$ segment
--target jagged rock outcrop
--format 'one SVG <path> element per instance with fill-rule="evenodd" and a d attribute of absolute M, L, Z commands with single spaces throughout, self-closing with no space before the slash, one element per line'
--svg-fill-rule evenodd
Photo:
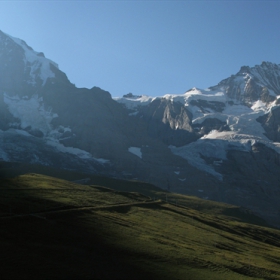
<path fill-rule="evenodd" d="M 257 100 L 261 100 L 266 103 L 271 102 L 275 100 L 276 96 L 280 94 L 280 65 L 275 64 L 268 62 L 262 62 L 262 64 L 251 68 L 248 66 L 243 66 L 236 75 L 233 75 L 230 77 L 221 81 L 218 85 L 211 88 L 213 89 L 222 88 L 230 98 L 243 102 L 248 105 L 250 105 Z"/>
<path fill-rule="evenodd" d="M 258 121 L 261 123 L 265 131 L 265 135 L 271 140 L 275 142 L 280 142 L 280 107 L 276 106 L 278 107 L 273 108 L 270 112 L 264 115 L 259 117 L 257 120 Z"/>
<path fill-rule="evenodd" d="M 192 119 L 192 115 L 181 103 L 177 102 L 173 102 L 169 100 L 163 99 L 156 99 L 147 106 L 140 108 L 140 111 L 138 115 L 139 118 L 143 118 L 147 124 L 148 135 L 154 138 L 159 139 L 168 145 L 172 145 L 179 146 L 189 143 L 197 139 L 198 137 L 194 132 L 191 125 Z"/>
<path fill-rule="evenodd" d="M 226 105 L 225 103 L 217 101 L 208 101 L 199 99 L 197 100 L 192 100 L 190 103 L 190 105 L 195 106 L 197 106 L 201 111 L 205 113 L 209 113 L 209 111 L 213 111 L 211 110 L 218 112 L 222 112 L 224 109 Z"/>

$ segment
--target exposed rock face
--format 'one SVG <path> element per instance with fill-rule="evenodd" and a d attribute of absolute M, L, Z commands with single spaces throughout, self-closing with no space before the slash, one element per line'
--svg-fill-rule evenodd
<path fill-rule="evenodd" d="M 221 113 L 224 109 L 225 107 L 225 103 L 216 101 L 207 101 L 199 99 L 197 100 L 193 100 L 189 103 L 193 106 L 196 106 L 200 108 L 203 111 L 201 112 L 209 113 L 209 109 L 214 111 L 219 112 Z"/>
<path fill-rule="evenodd" d="M 259 118 L 256 120 L 260 122 L 265 130 L 266 133 L 265 134 L 269 139 L 275 142 L 280 142 L 280 107 L 276 107 L 267 114 L 264 115 L 259 117 Z"/>
<path fill-rule="evenodd" d="M 216 118 L 208 118 L 203 121 L 203 122 L 199 124 L 193 125 L 193 127 L 197 128 L 199 132 L 199 134 L 203 136 L 203 135 L 207 134 L 213 130 L 222 131 L 230 131 L 230 129 L 226 122 L 224 122 Z"/>
<path fill-rule="evenodd" d="M 9 124 L 15 123 L 19 123 L 19 120 L 12 115 L 8 109 L 7 106 L 4 101 L 4 97 L 3 94 L 0 94 L 0 128 L 1 130 L 5 130 L 9 129 L 11 125 Z"/>
<path fill-rule="evenodd" d="M 26 91 L 27 84 L 23 82 L 24 78 L 28 78 L 28 74 L 25 70 L 24 57 L 24 51 L 19 45 L 15 44 L 13 40 L 0 31 L 0 49 L 1 53 L 0 76 L 0 80 L 1 88 L 3 91 L 7 90 L 11 91 L 11 94 L 22 93 L 23 85 Z M 10 75 L 11 72 L 14 75 Z"/>
<path fill-rule="evenodd" d="M 280 94 L 280 67 L 279 65 L 267 62 L 263 62 L 261 65 L 257 65 L 251 68 L 247 66 L 243 66 L 237 74 L 230 77 L 222 81 L 216 86 L 211 88 L 223 88 L 228 96 L 233 99 L 243 102 L 248 105 L 260 99 L 262 101 L 267 103 L 275 100 L 275 96 Z"/>
<path fill-rule="evenodd" d="M 280 155 L 275 151 L 260 143 L 257 143 L 252 146 L 252 152 L 232 151 L 228 151 L 227 161 L 221 166 L 223 174 L 225 174 L 224 181 L 228 183 L 230 187 L 224 191 L 224 201 L 249 208 L 259 215 L 266 218 L 271 224 L 278 224 L 280 209 L 279 205 L 280 189 L 279 185 L 280 179 Z"/>
<path fill-rule="evenodd" d="M 122 150 L 121 147 L 125 145 L 126 141 L 126 136 L 119 130 L 119 126 L 123 123 L 129 130 L 128 125 L 123 117 L 125 112 L 121 106 L 112 100 L 109 93 L 98 88 L 86 89 L 78 89 L 71 86 L 62 89 L 58 89 L 53 85 L 46 85 L 46 92 L 44 96 L 45 104 L 51 107 L 53 111 L 57 113 L 58 117 L 54 118 L 52 122 L 53 128 L 66 127 L 71 128 L 71 131 L 64 132 L 59 139 L 61 143 L 66 145 L 80 148 L 89 152 L 98 157 L 102 154 L 105 157 L 112 152 L 113 149 Z M 112 139 L 112 134 L 115 137 Z"/>
<path fill-rule="evenodd" d="M 179 146 L 192 142 L 199 137 L 195 134 L 191 125 L 192 119 L 192 115 L 181 103 L 177 102 L 173 102 L 169 100 L 163 99 L 156 99 L 147 106 L 141 108 L 138 117 L 143 118 L 147 124 L 148 135 L 154 138 L 159 139 L 168 145 L 172 145 Z"/>

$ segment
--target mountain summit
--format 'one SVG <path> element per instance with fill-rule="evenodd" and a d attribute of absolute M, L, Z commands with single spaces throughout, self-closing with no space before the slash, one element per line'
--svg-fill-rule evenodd
<path fill-rule="evenodd" d="M 234 75 L 207 89 L 194 88 L 180 95 L 167 95 L 159 97 L 135 96 L 131 93 L 119 98 L 112 99 L 110 93 L 97 87 L 89 89 L 75 87 L 53 61 L 44 57 L 43 53 L 35 51 L 23 41 L 0 32 L 0 159 L 4 162 L 21 162 L 37 164 L 120 178 L 147 181 L 167 190 L 198 196 L 202 198 L 220 201 L 247 207 L 273 225 L 280 226 L 279 209 L 280 190 L 279 186 L 280 176 L 279 140 L 280 112 L 278 99 L 280 95 L 280 65 L 264 62 L 253 67 L 244 66 Z"/>
<path fill-rule="evenodd" d="M 244 102 L 249 105 L 256 101 L 260 100 L 266 103 L 273 101 L 280 93 L 279 89 L 280 87 L 280 65 L 275 64 L 270 62 L 262 62 L 262 65 L 256 65 L 255 67 L 243 66 L 237 74 L 230 77 L 222 81 L 214 88 L 218 89 L 219 88 L 223 90 L 231 98 Z"/>
<path fill-rule="evenodd" d="M 12 82 L 15 91 L 14 94 L 22 94 L 22 87 L 25 87 L 26 92 L 32 91 L 32 87 L 39 86 L 44 86 L 47 79 L 55 77 L 55 71 L 59 68 L 57 64 L 50 60 L 45 58 L 44 54 L 41 52 L 36 52 L 30 47 L 22 40 L 12 37 L 0 31 L 0 42 L 1 62 L 0 66 L 1 76 L 0 75 L 1 88 L 5 88 L 10 89 Z"/>

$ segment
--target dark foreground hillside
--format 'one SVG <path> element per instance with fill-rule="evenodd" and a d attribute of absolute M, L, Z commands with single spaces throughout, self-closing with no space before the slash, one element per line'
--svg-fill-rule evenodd
<path fill-rule="evenodd" d="M 96 185 L 86 186 L 37 174 L 26 174 L 13 179 L 5 179 L 0 182 L 0 244 L 1 256 L 0 263 L 1 279 L 200 279 L 280 279 L 280 231 L 262 226 L 264 222 L 245 210 L 230 205 L 214 203 L 180 195 L 173 195 L 146 184 L 145 195 L 137 193 L 138 182 L 115 183 L 115 190 Z M 128 187 L 135 192 L 124 192 Z"/>

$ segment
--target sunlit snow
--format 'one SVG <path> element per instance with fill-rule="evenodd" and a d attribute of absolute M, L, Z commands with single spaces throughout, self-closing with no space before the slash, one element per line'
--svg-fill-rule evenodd
<path fill-rule="evenodd" d="M 113 99 L 119 103 L 124 104 L 128 109 L 133 110 L 137 109 L 138 106 L 142 106 L 147 105 L 157 98 L 160 98 L 158 97 L 152 97 L 144 95 L 140 96 L 134 97 L 131 98 L 123 97 L 114 97 Z"/>
<path fill-rule="evenodd" d="M 266 104 L 264 103 L 260 100 L 259 100 L 255 102 L 251 108 L 253 109 L 251 110 L 258 111 L 262 111 L 266 112 L 267 110 Z"/>

